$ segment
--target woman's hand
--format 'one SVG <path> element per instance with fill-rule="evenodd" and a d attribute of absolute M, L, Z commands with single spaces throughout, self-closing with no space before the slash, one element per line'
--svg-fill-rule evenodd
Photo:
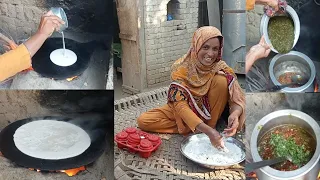
<path fill-rule="evenodd" d="M 224 144 L 223 139 L 219 132 L 215 129 L 212 128 L 206 124 L 202 122 L 202 123 L 199 124 L 196 128 L 196 130 L 204 133 L 209 137 L 211 143 L 215 148 L 219 149 L 223 149 L 225 147 Z"/>
<path fill-rule="evenodd" d="M 216 129 L 212 129 L 211 133 L 209 133 L 207 134 L 209 138 L 211 143 L 215 148 L 219 149 L 223 149 L 225 146 L 223 141 L 223 137 L 220 134 Z"/>
<path fill-rule="evenodd" d="M 266 0 L 266 4 L 264 4 L 270 6 L 276 11 L 278 11 L 279 10 L 278 1 L 279 0 Z"/>
<path fill-rule="evenodd" d="M 252 46 L 246 56 L 246 61 L 245 65 L 246 69 L 245 68 L 246 73 L 249 72 L 249 71 L 254 63 L 259 59 L 266 57 L 268 57 L 269 54 L 271 50 L 270 47 L 265 41 L 264 37 L 262 36 L 259 43 L 256 45 Z"/>
<path fill-rule="evenodd" d="M 268 57 L 269 54 L 271 50 L 269 45 L 266 42 L 264 36 L 262 36 L 258 44 L 251 47 L 249 53 L 253 53 L 256 59 L 265 58 L 263 57 Z"/>
<path fill-rule="evenodd" d="M 40 25 L 39 25 L 38 29 L 38 33 L 41 34 L 46 35 L 47 37 L 47 38 L 51 36 L 54 31 L 58 31 L 60 29 L 61 25 L 65 23 L 64 21 L 63 21 L 57 16 L 52 13 L 52 11 L 49 11 L 41 17 Z"/>
<path fill-rule="evenodd" d="M 228 118 L 228 125 L 226 129 L 224 129 L 224 132 L 228 138 L 229 137 L 235 135 L 237 131 L 237 129 L 239 125 L 239 114 L 236 112 L 234 112 L 230 114 Z"/>
<path fill-rule="evenodd" d="M 280 10 L 279 9 L 278 4 L 278 0 L 256 0 L 256 4 L 261 4 L 266 6 L 270 6 L 276 11 Z"/>

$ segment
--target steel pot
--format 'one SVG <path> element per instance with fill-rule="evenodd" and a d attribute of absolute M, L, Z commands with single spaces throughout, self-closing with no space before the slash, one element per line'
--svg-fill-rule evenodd
<path fill-rule="evenodd" d="M 261 161 L 262 159 L 259 154 L 257 146 L 259 141 L 266 132 L 275 127 L 280 125 L 287 124 L 291 124 L 296 125 L 304 129 L 312 135 L 316 141 L 316 149 L 314 154 L 310 161 L 304 166 L 296 170 L 292 171 L 287 171 L 285 172 L 274 169 L 269 166 L 261 168 L 256 171 L 259 180 L 316 180 L 320 169 L 319 158 L 320 160 L 320 127 L 314 119 L 308 115 L 302 112 L 295 110 L 291 110 L 281 110 L 273 112 L 267 115 L 260 120 L 256 125 L 253 131 L 250 142 L 251 148 L 250 146 L 252 157 L 254 162 Z"/>
<path fill-rule="evenodd" d="M 60 27 L 59 31 L 60 33 L 64 31 L 64 30 L 68 28 L 68 19 L 65 12 L 63 8 L 59 7 L 53 7 L 49 10 L 51 10 L 53 14 L 57 16 L 65 22 L 65 24 L 62 24 Z"/>
<path fill-rule="evenodd" d="M 302 53 L 296 51 L 292 51 L 286 54 L 279 54 L 275 56 L 274 56 L 269 65 L 269 72 L 271 80 L 272 81 L 274 85 L 281 85 L 279 81 L 278 80 L 279 76 L 287 72 L 296 72 L 302 75 L 304 79 L 305 78 L 308 79 L 307 83 L 302 86 L 294 88 L 288 87 L 282 89 L 281 91 L 284 92 L 313 92 L 314 90 L 313 83 L 315 79 L 316 73 L 315 66 L 311 59 L 309 57 Z"/>
<path fill-rule="evenodd" d="M 228 164 L 207 164 L 198 160 L 188 156 L 185 152 L 185 149 L 187 145 L 193 141 L 197 141 L 199 139 L 203 139 L 201 140 L 207 139 L 207 140 L 210 144 L 210 141 L 207 135 L 203 133 L 199 133 L 201 134 L 194 134 L 189 136 L 184 139 L 180 145 L 180 151 L 185 157 L 194 162 L 198 164 L 203 167 L 205 167 L 211 169 L 223 169 L 230 168 L 234 167 L 240 163 L 245 160 L 245 145 L 240 141 L 234 138 L 230 137 L 229 137 L 225 140 L 230 143 L 232 143 L 238 146 L 242 151 L 243 152 L 241 160 Z M 200 147 L 194 147 L 197 148 L 202 148 Z"/>
<path fill-rule="evenodd" d="M 294 42 L 292 48 L 295 46 L 298 41 L 300 33 L 300 21 L 298 16 L 296 12 L 292 7 L 288 5 L 286 8 L 286 12 L 287 16 L 291 17 L 294 23 L 294 34 L 295 34 L 294 38 Z M 261 35 L 263 35 L 267 44 L 270 45 L 272 51 L 276 53 L 278 53 L 278 51 L 274 49 L 268 35 L 268 25 L 270 18 L 265 13 L 262 17 L 260 24 L 260 31 Z"/>

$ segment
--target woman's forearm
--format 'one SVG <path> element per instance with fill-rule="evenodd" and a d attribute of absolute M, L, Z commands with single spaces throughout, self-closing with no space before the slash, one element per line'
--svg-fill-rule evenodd
<path fill-rule="evenodd" d="M 48 36 L 44 35 L 46 34 L 37 33 L 35 34 L 24 43 L 24 44 L 27 48 L 29 51 L 31 57 L 33 57 L 35 53 L 39 50 L 48 37 Z"/>
<path fill-rule="evenodd" d="M 239 118 L 240 116 L 241 115 L 243 111 L 242 107 L 237 104 L 234 104 L 230 109 L 230 114 L 236 113 L 236 115 L 238 115 Z"/>
<path fill-rule="evenodd" d="M 263 5 L 267 3 L 268 0 L 255 0 L 255 4 L 263 4 Z"/>
<path fill-rule="evenodd" d="M 214 135 L 214 129 L 209 126 L 208 125 L 204 123 L 200 123 L 197 127 L 196 125 L 196 129 L 201 132 L 204 133 L 209 136 L 212 135 Z"/>
<path fill-rule="evenodd" d="M 246 55 L 245 67 L 245 71 L 247 74 L 255 62 L 256 61 L 256 57 L 254 53 L 250 52 Z"/>

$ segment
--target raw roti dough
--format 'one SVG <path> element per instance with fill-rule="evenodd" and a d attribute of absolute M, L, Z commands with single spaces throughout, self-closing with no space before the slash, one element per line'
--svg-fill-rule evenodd
<path fill-rule="evenodd" d="M 53 160 L 64 159 L 74 157 L 79 155 L 83 153 L 91 144 L 91 140 L 88 134 L 81 128 L 73 124 L 61 121 L 51 120 L 38 120 L 26 124 L 22 126 L 17 129 L 14 135 L 14 142 L 17 148 L 23 153 L 32 157 L 43 159 Z"/>
<path fill-rule="evenodd" d="M 51 52 L 50 57 L 51 61 L 55 64 L 59 66 L 70 66 L 74 64 L 77 60 L 77 55 L 72 51 L 68 49 L 65 49 L 65 54 L 62 53 L 64 53 L 64 49 L 63 48 L 61 49 L 57 49 Z"/>

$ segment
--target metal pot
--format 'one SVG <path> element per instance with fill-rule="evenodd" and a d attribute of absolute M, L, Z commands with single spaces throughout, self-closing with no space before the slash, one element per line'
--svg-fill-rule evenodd
<path fill-rule="evenodd" d="M 292 48 L 295 46 L 298 41 L 300 33 L 300 21 L 298 16 L 296 12 L 292 7 L 288 5 L 286 8 L 286 10 L 287 16 L 291 17 L 294 23 L 294 35 L 295 33 L 294 42 Z M 264 14 L 261 20 L 260 27 L 260 31 L 261 35 L 263 35 L 267 44 L 270 45 L 272 51 L 276 53 L 278 53 L 278 51 L 274 49 L 268 35 L 268 25 L 270 18 L 265 14 Z"/>
<path fill-rule="evenodd" d="M 270 77 L 274 85 L 281 85 L 279 81 L 278 80 L 279 76 L 287 72 L 296 72 L 302 75 L 304 79 L 305 78 L 308 79 L 307 83 L 302 86 L 294 88 L 288 87 L 282 89 L 281 91 L 284 92 L 313 92 L 314 90 L 313 83 L 315 79 L 316 73 L 315 66 L 311 59 L 309 57 L 302 53 L 296 51 L 292 51 L 286 54 L 279 54 L 275 56 L 274 56 L 269 65 L 269 71 Z"/>
<path fill-rule="evenodd" d="M 261 161 L 262 159 L 258 152 L 258 143 L 265 133 L 271 129 L 277 126 L 285 124 L 291 124 L 296 125 L 302 128 L 308 132 L 313 136 L 316 141 L 316 149 L 314 154 L 310 161 L 304 166 L 296 170 L 292 171 L 287 171 L 285 172 L 274 169 L 269 166 L 261 168 L 256 171 L 259 180 L 314 180 L 316 179 L 320 169 L 319 158 L 320 160 L 320 127 L 314 119 L 308 115 L 302 112 L 295 110 L 279 110 L 271 113 L 262 118 L 256 125 L 253 131 L 250 142 L 251 148 L 250 146 L 252 157 L 254 162 Z"/>
<path fill-rule="evenodd" d="M 206 139 L 209 144 L 210 142 L 210 141 L 207 135 L 203 133 L 199 133 L 201 134 L 194 134 L 189 136 L 184 139 L 180 145 L 180 150 L 183 155 L 190 160 L 198 164 L 203 167 L 205 167 L 211 169 L 223 169 L 230 168 L 234 167 L 240 163 L 245 160 L 245 145 L 240 141 L 234 138 L 230 137 L 229 137 L 225 140 L 230 143 L 232 143 L 238 146 L 242 151 L 243 152 L 241 160 L 238 161 L 233 163 L 227 164 L 207 164 L 198 160 L 188 156 L 185 152 L 185 149 L 187 145 L 193 141 L 197 141 L 198 139 L 202 139 L 202 140 Z M 197 148 L 202 148 L 200 147 L 194 147 Z"/>
<path fill-rule="evenodd" d="M 64 31 L 64 30 L 68 28 L 68 19 L 65 12 L 63 8 L 59 7 L 53 7 L 49 10 L 51 10 L 53 14 L 57 16 L 65 22 L 65 24 L 62 24 L 60 27 L 59 31 L 60 33 Z"/>

